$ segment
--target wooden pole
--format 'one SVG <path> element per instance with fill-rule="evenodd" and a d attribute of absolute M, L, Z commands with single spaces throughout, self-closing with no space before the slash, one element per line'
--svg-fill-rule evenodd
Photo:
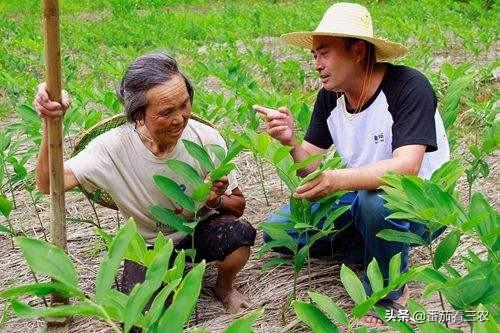
<path fill-rule="evenodd" d="M 51 208 L 51 230 L 52 242 L 56 245 L 67 251 L 66 229 L 65 218 L 65 203 L 63 169 L 63 148 L 62 125 L 62 117 L 47 119 L 49 164 L 50 178 Z M 59 7 L 58 0 L 44 0 L 43 16 L 44 28 L 45 50 L 46 74 L 47 91 L 51 100 L 61 103 L 61 76 L 60 53 L 59 12 Z M 68 320 L 47 320 L 47 326 L 50 331 L 62 332 L 67 331 Z M 52 304 L 68 303 L 68 299 L 64 299 L 56 294 L 52 294 Z"/>

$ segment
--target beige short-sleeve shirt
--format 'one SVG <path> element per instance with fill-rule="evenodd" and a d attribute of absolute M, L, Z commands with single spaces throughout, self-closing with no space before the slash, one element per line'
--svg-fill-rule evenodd
<path fill-rule="evenodd" d="M 139 231 L 148 243 L 152 244 L 159 230 L 176 242 L 185 237 L 185 233 L 172 230 L 155 220 L 148 208 L 152 205 L 160 205 L 171 209 L 175 209 L 174 203 L 161 193 L 153 181 L 153 175 L 158 174 L 164 175 L 178 182 L 188 195 L 193 190 L 189 184 L 185 184 L 179 176 L 167 167 L 164 162 L 168 159 L 176 159 L 184 161 L 192 166 L 201 174 L 206 175 L 198 162 L 187 153 L 181 140 L 186 139 L 202 145 L 216 144 L 228 151 L 224 140 L 217 130 L 190 118 L 175 148 L 168 156 L 159 158 L 146 148 L 131 123 L 127 123 L 104 133 L 94 139 L 78 154 L 65 162 L 65 166 L 70 168 L 81 186 L 91 193 L 97 186 L 110 193 L 124 218 L 132 217 L 135 221 Z M 232 190 L 238 186 L 234 170 L 229 176 L 229 184 L 226 194 L 230 194 Z M 186 211 L 186 217 L 190 217 Z M 216 162 L 216 157 L 212 156 Z"/>

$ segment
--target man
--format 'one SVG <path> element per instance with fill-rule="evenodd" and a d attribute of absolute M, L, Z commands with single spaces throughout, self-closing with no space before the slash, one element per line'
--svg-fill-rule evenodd
<path fill-rule="evenodd" d="M 336 3 L 327 10 L 315 31 L 290 33 L 281 37 L 290 44 L 310 49 L 323 87 L 318 93 L 309 127 L 301 144 L 295 136 L 292 115 L 285 106 L 275 110 L 259 106 L 253 108 L 266 116 L 266 126 L 268 134 L 285 145 L 293 147 L 291 153 L 295 161 L 301 161 L 312 154 L 325 153 L 333 144 L 346 165 L 346 169 L 328 170 L 308 183 L 298 188 L 294 196 L 301 199 L 316 200 L 340 190 L 350 191 L 340 199 L 340 203 L 351 206 L 349 213 L 336 222 L 337 230 L 349 221 L 354 222 L 346 233 L 360 240 L 352 242 L 362 249 L 362 261 L 365 266 L 375 257 L 387 283 L 389 259 L 398 252 L 402 252 L 402 272 L 408 269 L 409 244 L 389 242 L 375 236 L 380 231 L 388 228 L 400 231 L 424 232 L 423 225 L 403 220 L 385 220 L 390 213 L 384 206 L 384 201 L 380 196 L 381 176 L 387 172 L 394 172 L 428 178 L 432 172 L 449 159 L 449 149 L 441 118 L 436 109 L 437 103 L 435 95 L 429 82 L 421 73 L 413 69 L 384 62 L 404 55 L 408 50 L 403 45 L 383 40 L 373 36 L 371 17 L 365 6 L 349 3 Z M 388 294 L 385 303 L 393 307 L 404 305 L 408 296 L 408 287 Z M 316 170 L 319 160 L 299 171 L 304 175 Z M 381 324 L 380 319 L 369 315 L 362 320 L 369 324 Z M 269 222 L 285 221 L 283 217 L 271 216 Z M 365 276 L 365 288 L 370 295 L 371 290 Z M 344 235 L 340 234 L 333 242 L 342 241 Z M 281 213 L 286 213 L 290 207 L 284 206 Z M 320 240 L 317 248 L 322 248 Z"/>
<path fill-rule="evenodd" d="M 190 164 L 200 172 L 204 172 L 195 160 L 187 153 L 181 139 L 191 140 L 203 145 L 216 144 L 225 148 L 225 142 L 216 130 L 190 118 L 194 91 L 189 81 L 178 69 L 176 61 L 166 53 L 155 53 L 142 56 L 135 60 L 126 71 L 118 90 L 118 96 L 123 105 L 128 122 L 97 137 L 84 150 L 64 163 L 64 181 L 65 191 L 80 185 L 91 193 L 97 186 L 110 193 L 124 218 L 133 217 L 140 232 L 149 244 L 153 244 L 157 234 L 160 230 L 175 242 L 177 248 L 188 248 L 192 243 L 185 233 L 172 231 L 156 221 L 148 209 L 152 205 L 161 205 L 187 215 L 163 195 L 153 182 L 153 175 L 160 174 L 180 180 L 177 175 L 166 167 L 165 160 L 175 158 Z M 248 223 L 240 220 L 245 206 L 245 199 L 239 188 L 234 173 L 215 182 L 205 205 L 210 209 L 206 220 L 199 223 L 195 231 L 195 246 L 199 257 L 208 261 L 216 260 L 219 274 L 214 291 L 231 313 L 250 306 L 246 298 L 233 287 L 234 278 L 247 262 L 255 237 L 255 229 Z M 67 93 L 63 93 L 62 106 L 49 100 L 44 83 L 39 88 L 34 104 L 39 115 L 45 119 L 63 115 L 68 106 Z M 49 193 L 49 181 L 47 131 L 45 125 L 37 165 L 37 186 L 42 193 Z M 130 261 L 125 261 L 122 284 L 122 292 L 130 292 L 135 284 L 145 279 L 144 267 Z M 185 192 L 190 193 L 193 189 L 185 183 Z"/>

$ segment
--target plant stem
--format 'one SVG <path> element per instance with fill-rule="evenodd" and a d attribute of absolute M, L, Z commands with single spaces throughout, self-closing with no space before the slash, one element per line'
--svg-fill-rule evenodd
<path fill-rule="evenodd" d="M 295 300 L 296 298 L 297 281 L 298 279 L 298 271 L 297 273 L 294 269 L 294 278 L 293 285 L 292 300 Z"/>
<path fill-rule="evenodd" d="M 17 209 L 17 206 L 14 193 L 12 182 L 12 179 L 11 179 L 7 170 L 6 163 L 4 163 L 4 172 L 8 180 L 9 187 L 9 191 L 10 189 L 13 204 L 13 208 L 16 209 Z"/>
<path fill-rule="evenodd" d="M 308 283 L 308 289 L 310 292 L 311 288 L 311 268 L 310 261 L 311 263 L 310 252 L 310 247 L 308 247 L 307 255 L 308 265 Z"/>
<path fill-rule="evenodd" d="M 267 206 L 271 206 L 270 205 L 267 194 L 264 184 L 264 175 L 263 171 L 262 164 L 259 160 L 259 159 L 255 153 L 253 153 L 254 158 L 257 166 L 259 177 L 260 182 L 262 189 L 266 202 Z"/>
<path fill-rule="evenodd" d="M 11 235 L 10 240 L 12 245 L 12 249 L 16 248 L 15 247 L 14 243 L 13 238 L 15 234 L 15 232 L 13 228 L 12 224 L 10 220 L 11 219 L 7 217 L 6 219 L 8 224 L 11 231 Z"/>
<path fill-rule="evenodd" d="M 435 267 L 434 255 L 432 250 L 432 246 L 430 240 L 431 236 L 429 231 L 429 242 L 428 249 L 430 254 L 432 266 L 437 270 L 436 265 Z M 439 290 L 438 293 L 441 305 L 443 311 L 446 311 L 442 294 Z M 444 322 L 446 327 L 448 327 L 448 324 L 446 320 Z"/>
<path fill-rule="evenodd" d="M 34 199 L 33 195 L 31 191 L 28 191 L 29 194 L 33 205 L 33 207 L 37 216 L 42 232 L 44 236 L 44 239 L 47 243 L 48 241 L 48 239 L 41 219 L 37 208 L 36 203 Z"/>
<path fill-rule="evenodd" d="M 37 283 L 38 285 L 39 282 L 34 272 L 30 268 L 30 271 L 34 279 L 35 283 Z M 49 307 L 49 306 L 45 297 L 46 296 L 42 296 L 43 304 L 44 302 L 45 307 Z"/>
<path fill-rule="evenodd" d="M 195 233 L 195 229 L 199 221 L 198 220 L 197 212 L 195 212 L 194 217 L 195 225 L 194 225 L 191 237 L 192 255 L 191 259 L 193 267 L 195 263 L 196 252 L 195 247 L 195 239 L 194 237 Z M 195 325 L 198 325 L 199 316 L 198 311 L 198 303 L 196 303 L 195 306 Z"/>
<path fill-rule="evenodd" d="M 95 206 L 94 202 L 91 200 L 86 196 L 86 197 L 92 208 L 95 216 L 96 218 L 97 226 L 101 229 L 102 229 L 101 226 L 100 222 Z"/>
<path fill-rule="evenodd" d="M 122 331 L 115 323 L 111 318 L 104 308 L 100 305 L 90 302 L 92 303 L 97 307 L 99 308 L 101 312 L 104 316 L 105 321 L 109 324 L 116 333 L 122 333 Z"/>

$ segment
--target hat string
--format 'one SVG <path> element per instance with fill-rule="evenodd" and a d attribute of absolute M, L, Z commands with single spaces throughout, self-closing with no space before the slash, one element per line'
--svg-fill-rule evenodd
<path fill-rule="evenodd" d="M 345 116 L 349 120 L 353 120 L 356 114 L 360 112 L 366 100 L 368 92 L 367 91 L 367 87 L 371 80 L 373 72 L 374 67 L 373 54 L 374 48 L 371 43 L 367 42 L 369 46 L 367 54 L 367 60 L 364 78 L 363 79 L 362 89 L 361 94 L 356 107 L 353 113 Z"/>

